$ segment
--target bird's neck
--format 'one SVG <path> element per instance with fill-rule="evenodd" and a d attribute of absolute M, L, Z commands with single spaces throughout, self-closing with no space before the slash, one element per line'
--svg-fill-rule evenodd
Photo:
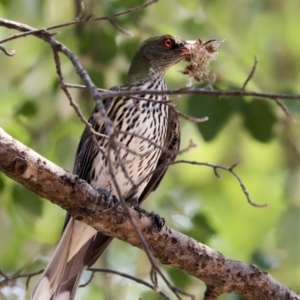
<path fill-rule="evenodd" d="M 126 82 L 126 85 L 139 85 L 142 83 L 146 82 L 161 81 L 165 82 L 164 81 L 165 70 L 158 67 L 152 67 L 150 61 L 140 56 L 140 53 L 137 53 L 133 60 L 129 70 Z"/>
<path fill-rule="evenodd" d="M 149 75 L 129 77 L 127 79 L 125 85 L 131 89 L 140 90 L 165 90 L 167 89 L 165 81 L 164 74 L 158 73 L 150 73 Z"/>

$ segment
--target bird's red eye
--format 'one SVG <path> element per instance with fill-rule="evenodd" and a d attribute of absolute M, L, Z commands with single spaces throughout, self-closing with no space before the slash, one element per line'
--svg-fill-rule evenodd
<path fill-rule="evenodd" d="M 168 38 L 167 38 L 163 40 L 163 44 L 165 48 L 169 49 L 173 47 L 174 43 L 174 41 L 172 39 Z"/>

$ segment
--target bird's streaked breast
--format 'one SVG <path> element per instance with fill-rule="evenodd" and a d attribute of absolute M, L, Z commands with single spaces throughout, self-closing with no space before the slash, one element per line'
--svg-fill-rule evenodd
<path fill-rule="evenodd" d="M 93 173 L 90 184 L 95 187 L 108 189 L 112 194 L 118 196 L 117 191 L 112 179 L 111 173 L 112 173 L 120 189 L 122 195 L 125 199 L 127 194 L 132 191 L 133 183 L 138 186 L 136 194 L 137 198 L 141 193 L 152 176 L 147 176 L 155 169 L 163 147 L 166 136 L 168 111 L 168 105 L 160 102 L 166 100 L 168 96 L 162 95 L 158 95 L 140 94 L 134 99 L 127 97 L 116 99 L 109 114 L 115 128 L 118 133 L 115 137 L 117 152 L 111 149 L 106 152 L 106 158 L 100 150 L 95 158 L 94 169 L 90 171 Z M 165 90 L 166 86 L 163 78 L 158 78 L 154 81 L 145 83 L 140 86 L 131 89 L 145 90 L 149 89 L 158 90 Z M 108 139 L 99 140 L 99 145 L 107 150 Z M 109 161 L 111 162 L 109 167 Z"/>

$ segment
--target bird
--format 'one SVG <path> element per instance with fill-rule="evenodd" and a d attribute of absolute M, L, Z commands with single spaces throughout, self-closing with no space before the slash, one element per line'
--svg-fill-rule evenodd
<path fill-rule="evenodd" d="M 91 127 L 100 134 L 96 136 L 87 126 L 84 130 L 76 153 L 73 173 L 77 175 L 96 189 L 105 189 L 112 195 L 118 196 L 118 191 L 126 202 L 141 205 L 151 192 L 157 188 L 168 169 L 168 165 L 174 161 L 179 150 L 180 144 L 180 124 L 178 115 L 173 106 L 169 103 L 167 95 L 146 94 L 142 90 L 151 90 L 162 91 L 167 90 L 165 79 L 165 74 L 168 69 L 179 62 L 188 58 L 192 53 L 194 42 L 166 34 L 149 38 L 142 43 L 132 60 L 124 85 L 112 88 L 112 90 L 125 91 L 136 90 L 141 91 L 137 98 L 126 96 L 118 96 L 104 100 L 103 104 L 107 115 L 111 122 L 115 147 L 108 150 L 109 144 L 105 122 L 101 120 L 97 106 L 93 111 L 89 120 Z M 41 276 L 33 290 L 32 300 L 74 300 L 82 272 L 94 264 L 113 239 L 97 231 L 92 227 L 75 219 L 69 214 L 67 214 L 63 232 L 54 254 Z"/>

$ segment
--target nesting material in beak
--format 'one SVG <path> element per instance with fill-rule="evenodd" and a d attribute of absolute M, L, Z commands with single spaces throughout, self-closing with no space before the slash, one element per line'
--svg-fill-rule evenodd
<path fill-rule="evenodd" d="M 185 41 L 184 46 L 182 48 L 182 54 L 188 57 L 193 53 L 193 49 L 198 42 L 199 41 Z"/>
<path fill-rule="evenodd" d="M 184 60 L 190 62 L 181 72 L 188 75 L 193 78 L 197 81 L 202 82 L 206 80 L 209 73 L 210 69 L 209 65 L 210 61 L 215 60 L 219 51 L 220 45 L 224 40 L 210 40 L 205 42 L 200 39 L 196 41 L 186 41 L 184 53 L 186 55 Z"/>

